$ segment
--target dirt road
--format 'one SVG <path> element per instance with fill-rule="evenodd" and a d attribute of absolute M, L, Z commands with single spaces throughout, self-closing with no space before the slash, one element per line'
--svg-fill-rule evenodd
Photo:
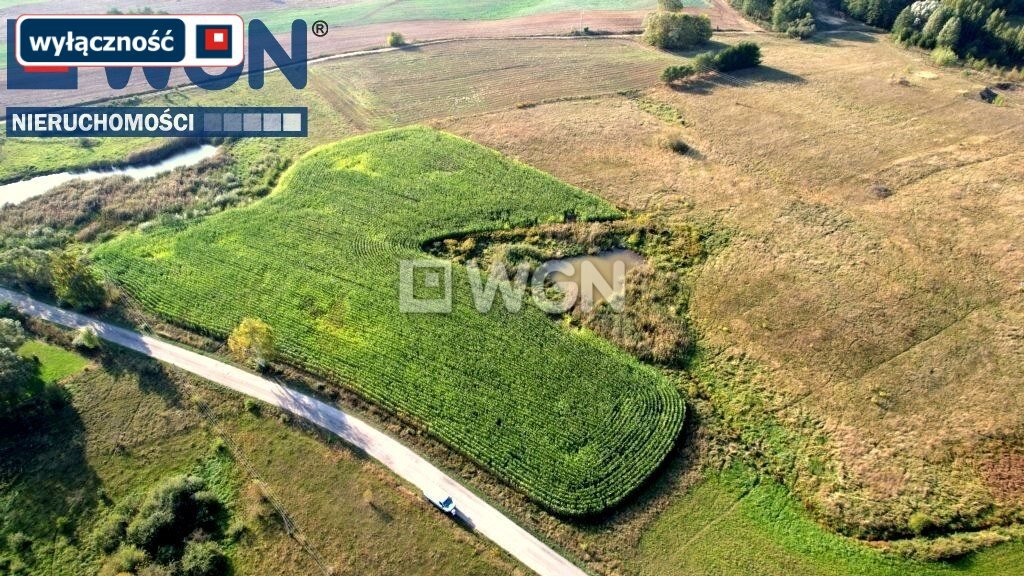
<path fill-rule="evenodd" d="M 466 524 L 501 547 L 528 567 L 543 576 L 585 576 L 584 572 L 463 486 L 412 451 L 381 431 L 331 405 L 230 365 L 163 341 L 51 306 L 15 292 L 0 288 L 0 302 L 10 302 L 25 314 L 70 328 L 93 327 L 102 339 L 180 368 L 231 390 L 276 406 L 335 434 L 366 453 L 421 490 L 446 493 L 454 499 Z"/>

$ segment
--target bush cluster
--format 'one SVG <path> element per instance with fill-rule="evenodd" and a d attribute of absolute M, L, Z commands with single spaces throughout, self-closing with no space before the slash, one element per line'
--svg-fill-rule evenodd
<path fill-rule="evenodd" d="M 110 511 L 94 530 L 92 538 L 97 549 L 104 554 L 116 553 L 113 558 L 115 569 L 134 572 L 142 566 L 175 568 L 175 573 L 184 576 L 217 576 L 228 572 L 228 558 L 214 539 L 222 536 L 221 517 L 225 508 L 214 494 L 208 490 L 204 480 L 196 476 L 174 476 L 161 482 L 152 488 L 138 505 L 127 504 Z"/>
<path fill-rule="evenodd" d="M 37 424 L 53 414 L 54 410 L 63 405 L 65 395 L 58 386 L 43 384 L 39 374 L 40 367 L 37 360 L 24 358 L 18 354 L 17 350 L 27 339 L 26 333 L 17 315 L 9 305 L 0 306 L 0 434 L 22 432 L 29 427 Z"/>
<path fill-rule="evenodd" d="M 81 249 L 74 247 L 55 252 L 20 247 L 0 254 L 0 284 L 13 285 L 32 292 L 54 296 L 62 304 L 81 310 L 94 310 L 103 306 L 107 298 L 106 290 L 95 273 Z"/>
<path fill-rule="evenodd" d="M 729 72 L 759 66 L 761 62 L 761 53 L 760 48 L 755 42 L 743 41 L 734 46 L 731 46 L 716 53 L 712 52 L 703 53 L 696 56 L 691 64 L 671 66 L 666 68 L 661 75 L 661 81 L 668 83 L 687 78 L 703 73 L 716 71 L 721 72 Z"/>

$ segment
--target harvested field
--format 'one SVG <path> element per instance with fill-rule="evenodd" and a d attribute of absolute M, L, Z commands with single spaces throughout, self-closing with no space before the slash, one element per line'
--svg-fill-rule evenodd
<path fill-rule="evenodd" d="M 408 41 L 423 42 L 443 39 L 504 38 L 549 35 L 565 35 L 580 27 L 580 11 L 574 10 L 495 20 L 421 20 L 364 24 L 337 28 L 336 32 L 320 38 L 309 35 L 309 58 L 383 47 L 387 34 L 393 30 L 401 31 Z M 79 74 L 79 90 L 38 93 L 34 91 L 6 91 L 6 78 L 0 75 L 0 90 L 5 90 L 3 106 L 46 105 L 63 105 L 127 95 L 152 90 L 139 73 L 123 91 L 108 89 L 102 69 L 82 69 Z M 583 12 L 583 25 L 596 32 L 619 33 L 641 30 L 643 18 L 649 10 L 588 10 Z M 238 7 L 228 2 L 199 0 L 183 3 L 170 0 L 156 0 L 124 5 L 121 10 L 146 6 L 171 12 L 235 13 Z M 759 29 L 741 18 L 724 0 L 713 0 L 708 7 L 686 8 L 688 12 L 708 14 L 716 28 L 730 30 L 755 30 Z M 45 0 L 32 6 L 32 11 L 43 13 L 86 12 L 106 12 L 110 3 L 90 0 L 84 6 L 77 3 L 73 9 L 52 0 Z M 269 1 L 247 5 L 254 9 L 281 8 L 281 4 Z M 187 80 L 180 71 L 173 71 L 170 86 L 185 84 Z M 0 8 L 0 16 L 15 16 L 24 10 L 13 8 Z M 276 33 L 284 46 L 290 45 L 289 33 L 283 31 Z M 0 30 L 0 43 L 5 41 L 6 30 Z M 0 68 L 6 67 L 6 60 L 0 60 Z M 289 18 L 294 18 L 289 11 L 284 10 Z"/>
<path fill-rule="evenodd" d="M 213 106 L 228 102 L 256 106 L 304 105 L 310 108 L 310 140 L 245 140 L 234 148 L 237 155 L 245 149 L 274 145 L 277 154 L 293 157 L 316 145 L 364 131 L 421 121 L 439 116 L 488 112 L 548 99 L 573 98 L 651 87 L 663 67 L 680 59 L 623 39 L 570 39 L 566 38 L 452 42 L 418 48 L 334 59 L 312 65 L 306 90 L 295 90 L 279 73 L 268 74 L 265 90 L 254 91 L 242 82 L 225 91 L 180 90 L 144 97 L 142 105 Z M 85 148 L 79 139 L 4 139 L 0 181 L 123 159 L 128 149 L 138 145 L 139 139 L 91 140 Z"/>
<path fill-rule="evenodd" d="M 343 116 L 355 115 L 354 121 L 368 127 L 405 124 L 435 117 L 468 115 L 521 105 L 532 105 L 547 99 L 586 97 L 651 86 L 652 81 L 665 66 L 679 59 L 647 48 L 631 41 L 614 39 L 532 39 L 502 42 L 474 41 L 448 43 L 407 51 L 390 52 L 327 62 L 318 67 L 312 87 Z"/>
<path fill-rule="evenodd" d="M 904 536 L 910 514 L 922 510 L 944 529 L 980 527 L 995 521 L 988 506 L 996 500 L 986 480 L 992 444 L 1013 444 L 1024 429 L 1024 344 L 1024 267 L 1022 110 L 1012 94 L 1003 108 L 984 104 L 974 96 L 987 79 L 931 67 L 922 57 L 894 46 L 883 36 L 848 31 L 808 44 L 760 35 L 767 66 L 757 71 L 713 77 L 678 90 L 658 87 L 639 98 L 563 103 L 440 122 L 441 127 L 481 142 L 602 195 L 623 207 L 655 211 L 671 218 L 709 220 L 734 232 L 732 243 L 707 266 L 694 285 L 690 316 L 705 336 L 704 347 L 755 362 L 757 373 L 733 385 L 756 391 L 772 418 L 811 437 L 824 432 L 828 442 L 795 447 L 828 464 L 780 463 L 781 471 L 820 518 L 851 534 L 874 537 Z M 677 108 L 687 127 L 674 126 L 641 109 L 640 100 Z M 680 136 L 696 151 L 685 158 L 657 148 L 655 142 L 667 132 Z"/>

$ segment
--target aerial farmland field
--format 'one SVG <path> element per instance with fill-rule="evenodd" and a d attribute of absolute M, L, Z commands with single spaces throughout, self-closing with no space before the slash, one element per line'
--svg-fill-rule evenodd
<path fill-rule="evenodd" d="M 6 137 L 0 149 L 0 575 L 184 576 L 337 574 L 408 575 L 677 576 L 710 575 L 1015 576 L 1024 564 L 1024 227 L 1024 10 L 1018 3 L 890 0 L 867 2 L 648 0 L 257 0 L 242 7 L 226 0 L 84 0 L 73 7 L 55 0 L 0 1 L 0 15 L 125 12 L 234 13 L 266 22 L 287 53 L 299 17 L 308 29 L 308 81 L 302 88 L 272 69 L 259 90 L 241 80 L 219 91 L 193 85 L 176 69 L 166 89 L 150 86 L 138 69 L 124 89 L 109 87 L 103 68 L 81 68 L 75 90 L 11 90 L 0 77 L 1 107 L 85 104 L 96 107 L 302 107 L 308 112 L 308 137 Z M 480 294 L 492 272 L 542 270 L 547 264 L 610 262 L 630 262 L 614 291 L 595 305 L 551 309 L 540 302 L 572 291 L 514 277 Z"/>
<path fill-rule="evenodd" d="M 619 214 L 604 202 L 471 143 L 424 128 L 411 128 L 360 137 L 313 151 L 285 175 L 279 188 L 262 202 L 179 231 L 175 227 L 127 236 L 101 247 L 95 255 L 100 267 L 163 317 L 224 338 L 245 316 L 265 319 L 278 332 L 282 354 L 290 361 L 347 384 L 380 404 L 418 420 L 433 433 L 554 510 L 569 514 L 596 513 L 620 501 L 651 473 L 671 447 L 683 422 L 682 398 L 664 378 L 583 332 L 565 332 L 537 311 L 525 314 L 506 313 L 499 306 L 485 316 L 474 311 L 463 283 L 452 315 L 401 315 L 396 294 L 400 261 L 424 256 L 416 250 L 430 239 L 496 228 L 528 226 L 573 214 L 583 220 L 613 218 Z M 476 357 L 471 365 L 460 365 L 459 358 Z"/>
<path fill-rule="evenodd" d="M 468 2 L 452 2 L 441 0 L 416 0 L 397 3 L 384 0 L 348 0 L 332 6 L 327 5 L 299 10 L 256 11 L 246 15 L 261 18 L 271 27 L 285 32 L 294 18 L 327 18 L 341 26 L 364 25 L 389 22 L 402 22 L 424 20 L 501 20 L 532 15 L 574 11 L 613 10 L 635 10 L 651 8 L 657 3 L 651 0 L 515 0 L 511 1 L 487 0 Z M 703 6 L 703 0 L 688 0 L 688 5 Z"/>

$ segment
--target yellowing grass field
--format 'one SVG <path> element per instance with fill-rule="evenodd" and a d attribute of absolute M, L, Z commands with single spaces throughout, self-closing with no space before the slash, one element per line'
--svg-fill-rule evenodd
<path fill-rule="evenodd" d="M 496 148 L 627 207 L 674 219 L 707 221 L 732 232 L 730 245 L 708 263 L 694 282 L 690 315 L 705 339 L 701 346 L 722 358 L 721 407 L 822 520 L 850 534 L 901 538 L 915 534 L 908 524 L 912 513 L 922 513 L 943 531 L 981 528 L 1006 521 L 994 510 L 1017 511 L 1024 502 L 1019 466 L 1013 466 L 1024 429 L 1021 383 L 1024 379 L 1024 239 L 1022 189 L 1024 178 L 1024 121 L 1021 92 L 1008 92 L 1004 107 L 981 103 L 976 93 L 991 80 L 957 71 L 932 68 L 921 56 L 892 45 L 884 36 L 842 32 L 804 43 L 759 35 L 765 58 L 763 69 L 712 78 L 680 89 L 654 88 L 638 99 L 613 97 L 591 102 L 569 102 L 438 122 L 438 126 Z M 780 424 L 806 440 L 783 446 L 754 432 L 766 421 Z M 657 146 L 665 135 L 683 138 L 695 151 L 682 157 Z M 652 113 L 653 103 L 676 110 L 687 125 L 670 124 Z M 748 35 L 719 35 L 717 39 L 734 43 Z"/>
<path fill-rule="evenodd" d="M 557 98 L 591 96 L 650 86 L 662 69 L 678 59 L 666 54 L 648 49 L 632 41 L 613 39 L 571 39 L 567 38 L 496 41 L 474 40 L 453 42 L 325 62 L 312 76 L 312 88 L 333 104 L 340 115 L 355 118 L 368 128 L 414 122 L 429 118 L 472 114 Z"/>

